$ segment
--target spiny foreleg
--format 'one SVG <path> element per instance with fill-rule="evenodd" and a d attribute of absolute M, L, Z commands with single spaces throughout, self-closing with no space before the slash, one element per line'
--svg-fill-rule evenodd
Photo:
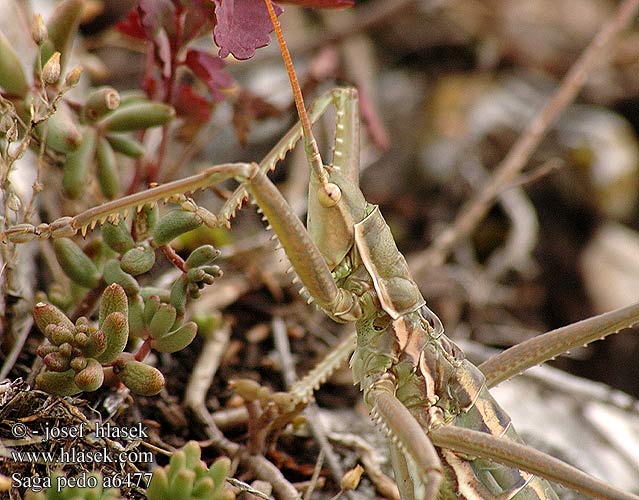
<path fill-rule="evenodd" d="M 274 170 L 278 162 L 284 159 L 287 153 L 294 148 L 297 143 L 302 137 L 302 127 L 300 122 L 297 122 L 277 143 L 262 160 L 259 164 L 261 171 L 266 174 Z M 327 92 L 315 100 L 309 112 L 309 120 L 312 125 L 319 120 L 324 114 L 332 103 L 334 104 L 339 101 L 342 94 L 348 91 L 347 89 L 337 88 Z M 245 184 L 240 184 L 225 202 L 220 212 L 220 218 L 227 221 L 234 217 L 236 211 L 241 207 L 243 203 L 248 197 L 248 193 Z"/>
<path fill-rule="evenodd" d="M 89 209 L 73 217 L 63 217 L 49 224 L 44 223 L 37 226 L 29 224 L 20 224 L 12 227 L 2 233 L 0 241 L 9 241 L 17 243 L 25 242 L 36 238 L 40 239 L 64 237 L 70 237 L 80 232 L 83 236 L 97 225 L 107 222 L 116 223 L 132 209 L 140 210 L 146 205 L 152 205 L 162 200 L 183 199 L 185 193 L 189 193 L 206 188 L 230 178 L 246 179 L 251 177 L 251 173 L 257 168 L 257 164 L 239 163 L 230 163 L 210 167 L 192 176 L 150 188 L 150 189 L 117 199 Z M 187 204 L 184 208 L 199 211 L 203 221 L 209 225 L 213 226 L 225 223 L 211 213 L 192 204 Z"/>
<path fill-rule="evenodd" d="M 255 202 L 277 236 L 296 272 L 311 298 L 330 316 L 339 321 L 352 321 L 357 319 L 362 315 L 358 297 L 350 291 L 338 288 L 327 264 L 298 217 L 294 213 L 277 188 L 259 168 L 253 168 L 252 175 L 246 184 L 247 189 Z"/>

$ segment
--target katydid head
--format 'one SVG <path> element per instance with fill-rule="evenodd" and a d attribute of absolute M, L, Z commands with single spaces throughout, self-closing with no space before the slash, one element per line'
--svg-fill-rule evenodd
<path fill-rule="evenodd" d="M 354 225 L 362 221 L 368 212 L 366 202 L 359 188 L 359 111 L 357 90 L 353 88 L 340 88 L 332 91 L 332 98 L 336 111 L 335 136 L 333 155 L 333 165 L 324 167 L 324 180 L 317 175 L 315 169 L 311 169 L 311 182 L 309 186 L 307 227 L 313 241 L 319 249 L 332 271 L 352 248 L 354 243 Z"/>
<path fill-rule="evenodd" d="M 354 225 L 363 220 L 366 215 L 367 203 L 358 186 L 335 167 L 325 167 L 328 177 L 328 183 L 322 184 L 313 171 L 309 185 L 308 204 L 307 229 L 313 241 L 320 251 L 332 271 L 354 246 Z"/>

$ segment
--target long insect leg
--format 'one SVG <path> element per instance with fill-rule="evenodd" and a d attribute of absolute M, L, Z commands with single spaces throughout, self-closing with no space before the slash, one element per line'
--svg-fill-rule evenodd
<path fill-rule="evenodd" d="M 367 396 L 368 401 L 372 409 L 371 415 L 388 434 L 393 444 L 404 457 L 398 462 L 406 468 L 411 460 L 424 487 L 423 497 L 426 500 L 433 500 L 437 498 L 443 475 L 441 462 L 435 448 L 422 427 L 404 405 L 385 387 L 378 387 L 370 390 Z M 416 491 L 412 482 L 416 480 L 408 474 L 398 479 L 398 486 L 401 491 Z"/>
<path fill-rule="evenodd" d="M 502 464 L 518 468 L 558 483 L 597 499 L 614 500 L 639 500 L 636 495 L 624 492 L 577 469 L 555 458 L 527 446 L 486 433 L 455 426 L 443 426 L 432 430 L 429 434 L 431 440 L 435 446 L 474 456 L 481 456 Z"/>
<path fill-rule="evenodd" d="M 330 353 L 314 368 L 295 384 L 290 391 L 296 402 L 307 402 L 311 397 L 314 391 L 330 377 L 333 373 L 353 352 L 356 346 L 357 337 L 355 331 L 344 340 L 332 349 Z"/>
<path fill-rule="evenodd" d="M 107 202 L 99 206 L 88 209 L 73 217 L 63 217 L 49 224 L 42 224 L 36 227 L 30 224 L 23 224 L 10 228 L 0 235 L 0 241 L 24 242 L 37 236 L 41 239 L 51 237 L 69 237 L 75 235 L 78 231 L 85 235 L 88 230 L 107 221 L 114 222 L 123 217 L 132 209 L 138 209 L 147 204 L 153 204 L 162 200 L 166 200 L 205 188 L 230 178 L 246 179 L 257 165 L 246 163 L 230 163 L 209 167 L 189 177 L 153 187 L 149 189 Z M 215 221 L 210 221 L 213 226 Z"/>
<path fill-rule="evenodd" d="M 487 387 L 492 387 L 532 367 L 554 358 L 573 348 L 584 345 L 639 323 L 639 303 L 605 313 L 540 335 L 510 348 L 482 363 L 478 368 L 485 374 Z"/>
<path fill-rule="evenodd" d="M 264 158 L 259 164 L 261 172 L 266 173 L 275 169 L 278 161 L 283 160 L 288 151 L 292 150 L 303 135 L 301 123 L 297 122 L 277 143 Z M 230 219 L 248 196 L 245 184 L 242 184 L 235 189 L 230 198 L 224 204 L 220 211 L 219 218 L 226 221 Z M 324 114 L 334 99 L 333 94 L 338 89 L 327 92 L 315 100 L 309 112 L 309 119 L 312 125 L 319 120 Z"/>

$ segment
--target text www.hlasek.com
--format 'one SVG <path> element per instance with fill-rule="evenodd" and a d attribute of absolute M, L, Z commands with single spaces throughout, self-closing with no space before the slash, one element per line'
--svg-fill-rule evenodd
<path fill-rule="evenodd" d="M 12 450 L 11 455 L 14 462 L 55 463 L 61 464 L 74 463 L 122 463 L 131 462 L 135 463 L 140 462 L 148 463 L 153 461 L 153 454 L 149 451 L 143 451 L 133 450 L 117 452 L 110 452 L 105 448 L 97 450 L 82 450 L 74 448 L 67 449 L 69 450 L 61 449 L 57 452 L 47 451 L 26 451 Z"/>

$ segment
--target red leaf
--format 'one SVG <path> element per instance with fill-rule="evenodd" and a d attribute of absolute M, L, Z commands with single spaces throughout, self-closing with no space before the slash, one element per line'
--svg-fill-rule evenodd
<path fill-rule="evenodd" d="M 270 41 L 270 34 L 273 29 L 266 7 L 263 0 L 214 0 L 215 6 L 215 14 L 217 23 L 214 30 L 214 42 L 220 47 L 219 56 L 225 57 L 231 54 L 236 58 L 241 60 L 251 58 L 254 54 L 256 49 L 268 45 Z M 274 4 L 277 16 L 282 12 L 280 7 Z"/>
<path fill-rule="evenodd" d="M 175 5 L 169 0 L 139 0 L 138 5 L 138 10 L 140 14 L 140 21 L 148 39 L 153 40 L 155 36 L 164 27 L 170 36 L 175 32 L 175 27 L 177 22 Z"/>
<path fill-rule="evenodd" d="M 224 99 L 220 89 L 231 87 L 234 82 L 229 73 L 224 70 L 225 62 L 220 58 L 203 51 L 197 50 L 189 50 L 186 55 L 185 63 L 197 77 L 201 79 L 207 86 L 214 101 L 220 101 Z"/>
<path fill-rule="evenodd" d="M 128 13 L 126 18 L 119 22 L 115 26 L 116 30 L 125 35 L 133 38 L 141 40 L 145 40 L 146 36 L 143 28 L 141 24 L 139 16 L 137 11 L 132 11 Z"/>
<path fill-rule="evenodd" d="M 311 8 L 324 8 L 328 9 L 335 8 L 352 7 L 354 4 L 354 0 L 278 0 L 282 3 L 294 4 L 299 6 Z"/>
<path fill-rule="evenodd" d="M 202 96 L 196 93 L 190 85 L 182 84 L 178 89 L 176 97 L 173 103 L 176 110 L 177 115 L 184 118 L 188 121 L 200 124 L 206 123 L 209 119 L 211 114 L 211 103 Z"/>
<path fill-rule="evenodd" d="M 187 42 L 212 30 L 215 24 L 214 7 L 211 0 L 182 0 L 185 12 L 182 36 L 183 36 L 183 45 L 186 45 Z"/>

